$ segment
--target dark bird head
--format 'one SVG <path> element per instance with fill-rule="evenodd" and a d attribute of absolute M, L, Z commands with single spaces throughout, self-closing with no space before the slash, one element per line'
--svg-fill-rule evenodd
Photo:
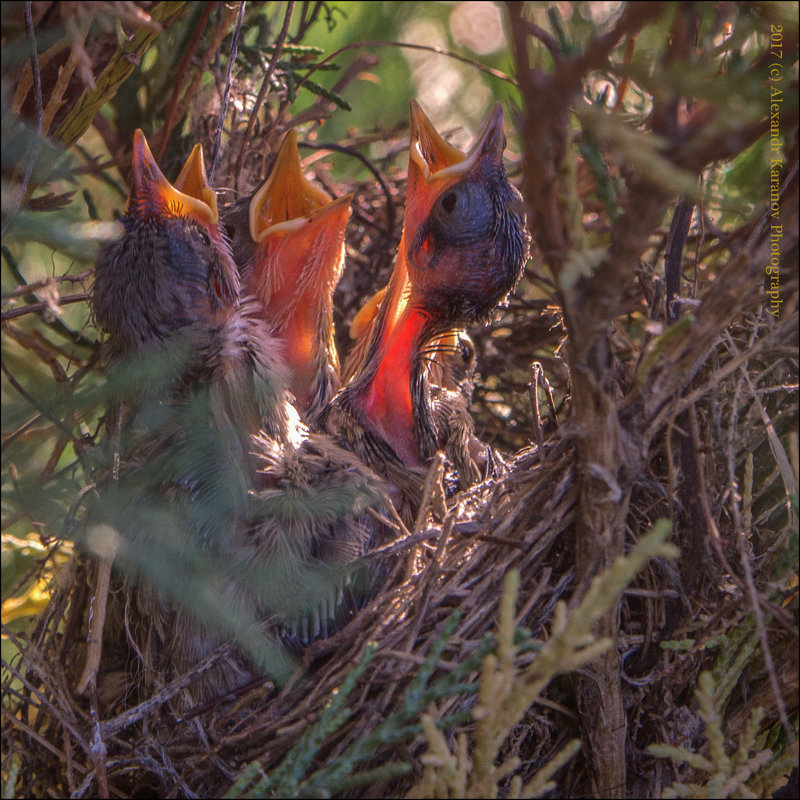
<path fill-rule="evenodd" d="M 200 145 L 196 146 L 174 185 L 167 181 L 155 161 L 141 129 L 134 134 L 133 161 L 130 176 L 131 192 L 123 221 L 124 231 L 122 238 L 101 248 L 96 261 L 92 304 L 97 325 L 108 333 L 113 355 L 133 354 L 142 350 L 148 343 L 163 341 L 180 329 L 198 325 L 207 328 L 220 325 L 232 315 L 238 301 L 238 276 L 229 245 L 219 227 L 216 195 L 207 182 Z"/>
<path fill-rule="evenodd" d="M 377 308 L 356 319 L 359 325 L 372 330 L 364 361 L 354 373 L 346 392 L 361 424 L 386 441 L 405 464 L 419 464 L 438 447 L 424 375 L 428 366 L 446 352 L 453 354 L 461 327 L 485 319 L 520 278 L 528 248 L 520 196 L 507 180 L 502 159 L 505 142 L 502 110 L 498 103 L 473 148 L 466 154 L 444 141 L 417 103 L 412 100 L 409 170 L 403 230 L 393 273 Z"/>
<path fill-rule="evenodd" d="M 260 301 L 264 319 L 283 342 L 286 362 L 292 376 L 290 382 L 301 415 L 317 416 L 339 385 L 339 366 L 333 339 L 333 293 L 343 270 L 345 229 L 351 213 L 352 194 L 334 200 L 304 177 L 294 129 L 286 135 L 267 179 L 245 206 L 243 202 L 233 207 L 227 221 L 233 231 L 234 253 L 241 272 L 245 290 Z"/>
<path fill-rule="evenodd" d="M 519 281 L 527 252 L 527 244 L 519 194 L 507 180 L 502 159 L 505 142 L 502 107 L 497 103 L 480 137 L 466 155 L 442 139 L 418 104 L 411 100 L 411 138 L 408 183 L 403 232 L 397 262 L 404 262 L 409 286 L 409 302 L 422 308 L 441 320 L 458 325 L 470 324 L 483 320 Z"/>
<path fill-rule="evenodd" d="M 520 194 L 506 179 L 502 158 L 505 143 L 502 108 L 497 104 L 473 148 L 466 154 L 444 141 L 417 103 L 412 99 L 409 169 L 403 232 L 390 284 L 370 298 L 355 317 L 349 333 L 355 344 L 343 370 L 349 380 L 363 363 L 369 339 L 380 315 L 385 336 L 390 332 L 409 304 L 428 314 L 437 328 L 444 330 L 441 350 L 443 362 L 452 351 L 446 344 L 460 337 L 459 328 L 485 319 L 518 281 L 529 250 Z M 430 345 L 427 353 L 436 352 Z"/>

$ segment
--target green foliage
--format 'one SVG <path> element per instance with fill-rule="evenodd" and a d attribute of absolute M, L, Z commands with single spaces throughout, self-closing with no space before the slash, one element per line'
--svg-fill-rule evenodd
<path fill-rule="evenodd" d="M 76 142 L 85 132 L 104 104 L 112 100 L 154 40 L 160 29 L 159 27 L 144 27 L 129 38 L 125 37 L 120 44 L 119 48 L 97 80 L 94 89 L 87 89 L 56 130 L 54 136 L 68 147 Z M 150 12 L 151 18 L 157 23 L 169 24 L 182 10 L 185 2 L 160 2 Z"/>
<path fill-rule="evenodd" d="M 500 609 L 496 637 L 486 636 L 478 647 L 449 672 L 436 678 L 437 666 L 462 620 L 456 611 L 446 622 L 403 694 L 403 705 L 308 775 L 313 763 L 323 757 L 325 745 L 353 712 L 345 703 L 366 673 L 378 647 L 370 644 L 342 685 L 334 691 L 316 723 L 310 725 L 278 766 L 266 775 L 257 761 L 247 767 L 225 795 L 231 798 L 270 796 L 287 797 L 329 797 L 409 772 L 412 765 L 393 761 L 376 768 L 357 770 L 381 749 L 424 734 L 431 754 L 422 757 L 426 774 L 408 796 L 494 796 L 499 783 L 521 766 L 515 757 L 496 767 L 499 749 L 515 725 L 556 675 L 573 671 L 597 656 L 609 643 L 605 640 L 594 640 L 590 631 L 598 618 L 651 558 L 675 556 L 675 550 L 664 542 L 670 526 L 662 521 L 626 556 L 594 581 L 584 601 L 569 614 L 562 603 L 558 606 L 551 636 L 544 642 L 534 642 L 514 622 L 519 575 L 514 570 L 507 575 Z M 524 787 L 517 778 L 512 785 L 512 796 L 534 796 L 552 789 L 551 777 L 575 755 L 581 744 L 575 740 L 560 751 Z M 476 722 L 473 763 L 467 757 L 466 739 L 460 734 L 458 755 L 451 754 L 443 732 L 470 718 Z M 435 714 L 436 704 L 454 697 L 470 698 L 477 695 L 477 706 L 446 715 Z M 515 662 L 519 653 L 536 652 L 537 656 L 527 668 L 518 668 Z M 480 670 L 480 682 L 469 679 Z"/>
<path fill-rule="evenodd" d="M 371 643 L 364 650 L 357 665 L 324 708 L 319 720 L 307 730 L 279 767 L 268 776 L 263 776 L 254 780 L 260 768 L 257 762 L 247 767 L 225 796 L 229 798 L 260 797 L 269 793 L 283 797 L 300 797 L 299 791 L 302 778 L 316 756 L 325 739 L 337 730 L 350 715 L 350 710 L 344 706 L 349 695 L 355 687 L 375 654 L 377 646 Z"/>
<path fill-rule="evenodd" d="M 596 577 L 579 605 L 568 613 L 564 603 L 557 604 L 551 633 L 529 665 L 519 669 L 515 660 L 518 653 L 514 620 L 519 578 L 517 571 L 507 573 L 499 612 L 496 650 L 486 655 L 482 665 L 478 703 L 472 714 L 475 721 L 474 743 L 471 747 L 462 733 L 454 755 L 441 733 L 433 726 L 431 713 L 422 719 L 431 755 L 422 758 L 426 766 L 422 779 L 409 793 L 409 797 L 497 797 L 501 784 L 522 765 L 516 756 L 500 761 L 499 756 L 502 745 L 530 707 L 536 703 L 549 683 L 558 675 L 571 672 L 592 661 L 610 645 L 609 639 L 595 639 L 592 633 L 593 626 L 615 602 L 623 590 L 650 559 L 657 557 L 676 557 L 676 549 L 665 542 L 670 530 L 669 522 L 661 519 L 629 554 L 618 559 L 610 569 Z M 572 740 L 524 785 L 519 775 L 512 778 L 509 797 L 533 797 L 552 790 L 551 777 L 579 751 L 580 740 Z"/>
<path fill-rule="evenodd" d="M 339 107 L 347 111 L 353 110 L 351 104 L 337 93 L 310 79 L 309 75 L 320 70 L 327 71 L 337 71 L 341 68 L 335 63 L 320 63 L 317 58 L 325 52 L 317 47 L 288 44 L 281 49 L 284 58 L 278 60 L 272 81 L 276 90 L 285 87 L 290 103 L 297 101 L 297 88 L 301 86 L 313 94 L 335 103 Z M 243 45 L 239 50 L 239 60 L 251 73 L 257 65 L 266 71 L 275 48 Z"/>
<path fill-rule="evenodd" d="M 685 763 L 692 769 L 694 780 L 680 780 L 664 791 L 662 797 L 724 798 L 731 797 L 770 797 L 777 781 L 798 765 L 797 755 L 789 753 L 777 756 L 772 750 L 761 745 L 761 727 L 764 715 L 763 708 L 754 709 L 745 728 L 738 737 L 735 751 L 730 753 L 726 749 L 720 698 L 726 690 L 717 684 L 711 672 L 705 671 L 699 676 L 696 696 L 699 706 L 699 714 L 705 725 L 705 733 L 708 745 L 707 755 L 701 755 L 680 747 L 664 744 L 649 745 L 648 750 L 653 756 L 670 759 L 677 764 Z"/>
<path fill-rule="evenodd" d="M 319 720 L 308 728 L 277 769 L 253 783 L 261 768 L 252 763 L 229 790 L 228 797 L 260 797 L 268 793 L 282 797 L 330 797 L 354 787 L 405 774 L 410 771 L 411 766 L 404 763 L 393 763 L 359 772 L 357 768 L 384 746 L 406 741 L 422 733 L 423 728 L 419 721 L 420 716 L 433 702 L 447 698 L 474 695 L 479 687 L 476 682 L 465 680 L 474 672 L 487 652 L 496 645 L 490 636 L 485 637 L 480 646 L 449 673 L 431 680 L 441 656 L 460 621 L 460 614 L 454 613 L 444 624 L 441 632 L 404 693 L 403 707 L 380 722 L 358 740 L 352 743 L 339 755 L 326 761 L 324 766 L 306 775 L 307 771 L 329 737 L 347 720 L 352 711 L 343 704 L 364 673 L 376 650 L 374 644 L 366 649 L 357 666 L 331 698 Z M 438 720 L 437 725 L 445 729 L 469 717 L 469 711 L 464 711 Z"/>
<path fill-rule="evenodd" d="M 373 496 L 360 484 L 315 492 L 299 487 L 248 494 L 242 474 L 228 468 L 227 431 L 209 426 L 211 398 L 201 392 L 182 406 L 159 402 L 187 354 L 153 354 L 124 370 L 102 373 L 100 347 L 85 303 L 96 246 L 118 235 L 132 130 L 140 126 L 164 148 L 157 158 L 171 178 L 195 141 L 216 135 L 237 5 L 162 2 L 148 7 L 162 30 L 126 19 L 125 4 L 68 4 L 84 27 L 93 82 L 52 100 L 55 123 L 37 134 L 32 91 L 22 107 L 10 108 L 30 47 L 17 4 L 3 4 L 3 366 L 17 383 L 3 381 L 3 601 L 12 632 L 22 630 L 47 600 L 55 563 L 71 552 L 72 540 L 101 557 L 115 552 L 117 568 L 146 579 L 203 625 L 232 638 L 271 675 L 286 683 L 296 664 L 260 626 L 261 618 L 225 593 L 232 557 L 214 547 L 215 532 L 237 517 L 282 525 L 297 519 L 326 523 L 367 506 Z M 625 36 L 581 72 L 581 89 L 558 109 L 570 118 L 569 133 L 554 144 L 569 154 L 555 178 L 570 244 L 561 275 L 541 291 L 528 280 L 478 350 L 503 370 L 482 362 L 483 382 L 502 403 L 502 422 L 491 435 L 519 444 L 530 439 L 527 393 L 530 341 L 563 378 L 559 399 L 574 389 L 554 294 L 581 286 L 628 233 L 618 227 L 636 179 L 671 197 L 691 197 L 700 206 L 682 267 L 685 296 L 700 305 L 707 276 L 719 277 L 734 252 L 745 252 L 762 209 L 770 139 L 764 134 L 728 161 L 715 161 L 717 143 L 754 141 L 747 127 L 764 119 L 769 24 L 783 25 L 787 44 L 797 40 L 797 3 L 666 4 L 639 30 Z M 427 747 L 415 796 L 530 796 L 550 790 L 555 775 L 580 747 L 573 739 L 531 776 L 506 751 L 511 733 L 555 676 L 579 669 L 609 644 L 592 636 L 592 625 L 649 557 L 667 555 L 664 523 L 596 585 L 571 613 L 560 604 L 545 642 L 514 626 L 514 573 L 509 573 L 496 630 L 464 658 L 457 612 L 445 624 L 402 694 L 400 706 L 349 741 L 360 695 L 381 655 L 371 644 L 311 725 L 269 775 L 254 761 L 230 788 L 229 796 L 329 796 L 373 791 L 419 766 L 385 757 L 400 742 Z M 298 3 L 255 120 L 256 135 L 242 148 L 254 182 L 268 165 L 272 126 L 293 125 L 310 141 L 343 143 L 393 178 L 387 194 L 402 193 L 408 96 L 445 98 L 433 115 L 447 137 L 465 137 L 496 98 L 511 107 L 507 166 L 516 184 L 524 183 L 524 142 L 512 134 L 531 110 L 553 111 L 539 96 L 524 97 L 517 84 L 478 67 L 520 77 L 508 42 L 475 61 L 450 24 L 461 3 Z M 651 753 L 687 764 L 693 773 L 672 788 L 675 795 L 767 795 L 774 780 L 790 765 L 781 729 L 754 713 L 730 753 L 723 744 L 723 716 L 761 668 L 762 646 L 754 618 L 736 614 L 707 631 L 704 617 L 670 629 L 662 656 L 691 676 L 714 659 L 697 690 L 709 752 L 658 745 Z M 636 414 L 651 379 L 663 366 L 683 370 L 670 356 L 698 334 L 702 318 L 691 314 L 651 338 L 664 306 L 635 294 L 636 280 L 660 275 L 667 215 L 631 235 L 651 244 L 629 248 L 623 314 L 597 330 L 615 328 L 609 379 L 626 414 Z M 288 5 L 247 3 L 215 185 L 231 190 L 239 143 L 272 58 Z M 525 4 L 525 16 L 548 34 L 556 52 L 527 32 L 532 67 L 547 78 L 559 60 L 580 59 L 615 27 L 629 6 L 577 2 Z M 696 393 L 706 479 L 713 483 L 719 441 L 727 437 L 732 463 L 750 442 L 736 427 L 746 415 L 741 382 L 730 407 L 722 383 L 702 392 L 705 352 L 686 379 Z M 774 540 L 771 519 L 746 524 L 761 600 L 783 604 L 797 571 L 798 528 L 791 524 Z M 267 559 L 236 574 L 275 613 L 300 616 L 344 576 L 335 570 L 308 570 L 306 598 L 281 598 L 281 564 Z M 660 480 L 680 531 L 683 500 L 672 495 L 687 473 L 676 460 L 663 480 L 670 441 L 648 453 L 647 481 Z M 123 435 L 119 451 L 139 468 L 116 476 L 111 407 L 136 397 L 138 435 Z M 326 156 L 333 192 L 371 187 L 375 176 L 349 155 Z M 797 108 L 795 56 L 786 49 L 784 151 L 795 141 Z M 728 505 L 737 490 L 730 476 L 707 492 L 725 546 Z M 360 240 L 347 251 L 370 264 L 381 216 L 362 218 L 357 212 Z M 685 689 L 678 675 L 638 691 L 645 699 L 631 717 Z M 756 381 L 752 404 L 766 408 L 793 381 L 772 362 L 774 386 Z M 683 58 L 669 58 L 677 21 L 689 8 L 697 31 Z M 39 56 L 60 42 L 72 53 L 68 30 L 61 24 L 35 30 Z M 713 563 L 696 603 L 705 610 L 728 591 Z M 762 321 L 745 336 L 738 320 L 733 334 L 767 362 L 771 358 Z M 394 45 L 418 35 L 467 59 Z M 655 105 L 669 109 L 674 138 L 651 129 Z M 702 169 L 677 165 L 679 158 L 705 147 L 712 155 Z M 4 768 L 6 795 L 14 791 L 21 764 L 15 753 Z M 155 457 L 135 445 L 148 437 L 175 445 Z M 782 463 L 780 469 L 795 522 L 799 508 Z M 546 566 L 571 570 L 566 545 Z M 665 512 L 658 499 L 642 513 L 649 520 Z M 659 633 L 634 618 L 635 635 Z M 11 663 L 16 648 L 4 637 L 3 658 Z M 623 84 L 628 90 L 622 107 L 614 102 Z M 549 422 L 565 422 L 566 404 Z M 64 741 L 57 724 L 37 715 Z M 442 655 L 457 665 L 443 674 Z M 188 435 L 170 439 L 176 423 Z M 553 255 L 545 246 L 535 266 Z"/>
<path fill-rule="evenodd" d="M 695 639 L 688 638 L 680 641 L 662 640 L 659 644 L 660 648 L 665 650 L 680 651 L 691 651 L 695 644 Z"/>
<path fill-rule="evenodd" d="M 717 640 L 719 647 L 719 653 L 711 673 L 716 703 L 723 712 L 731 693 L 739 682 L 745 669 L 752 660 L 760 655 L 759 644 L 759 636 L 753 614 L 749 614 L 739 624 Z"/>

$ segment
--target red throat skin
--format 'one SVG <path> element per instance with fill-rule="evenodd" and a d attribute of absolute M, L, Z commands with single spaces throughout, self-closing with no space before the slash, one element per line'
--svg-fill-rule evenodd
<path fill-rule="evenodd" d="M 359 401 L 369 426 L 390 444 L 400 459 L 409 466 L 419 466 L 423 463 L 416 435 L 411 392 L 412 372 L 422 340 L 424 329 L 430 324 L 430 314 L 408 304 L 379 347 L 375 355 L 379 365 L 372 379 L 358 394 Z"/>

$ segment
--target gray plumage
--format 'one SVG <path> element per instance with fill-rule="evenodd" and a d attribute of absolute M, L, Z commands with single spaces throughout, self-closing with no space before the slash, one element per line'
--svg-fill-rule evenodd
<path fill-rule="evenodd" d="M 130 199 L 122 239 L 99 250 L 92 304 L 97 325 L 108 333 L 109 380 L 122 389 L 116 399 L 125 407 L 119 480 L 107 483 L 93 512 L 121 533 L 118 560 L 126 568 L 123 591 L 114 595 L 109 609 L 108 648 L 136 653 L 147 690 L 192 669 L 229 638 L 237 644 L 219 663 L 195 679 L 178 703 L 181 708 L 236 688 L 259 674 L 285 672 L 289 661 L 282 643 L 287 640 L 295 647 L 341 623 L 357 605 L 352 564 L 368 548 L 373 530 L 364 509 L 377 501 L 378 478 L 327 437 L 309 433 L 291 404 L 281 349 L 256 298 L 240 299 L 239 275 L 227 239 L 212 217 L 187 213 L 178 201 L 164 203 L 166 181 L 138 139 Z"/>

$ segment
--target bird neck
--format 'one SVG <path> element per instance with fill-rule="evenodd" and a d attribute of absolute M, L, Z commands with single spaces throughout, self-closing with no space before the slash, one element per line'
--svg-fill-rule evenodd
<path fill-rule="evenodd" d="M 417 392 L 413 386 L 419 370 L 419 353 L 429 336 L 432 320 L 429 313 L 409 303 L 404 308 L 391 326 L 378 323 L 377 340 L 370 349 L 367 362 L 361 372 L 366 381 L 356 390 L 357 403 L 361 406 L 362 416 L 374 431 L 390 444 L 400 459 L 409 466 L 422 465 L 423 459 L 417 433 Z"/>
<path fill-rule="evenodd" d="M 278 331 L 285 342 L 286 363 L 290 371 L 289 387 L 295 396 L 297 408 L 302 417 L 306 413 L 313 399 L 313 390 L 320 365 L 321 350 L 327 349 L 327 342 L 319 336 L 323 325 L 320 310 L 302 302 L 295 305 L 291 313 L 285 320 L 285 325 Z"/>
<path fill-rule="evenodd" d="M 295 396 L 297 410 L 304 417 L 312 402 L 320 371 L 326 372 L 329 364 L 335 364 L 335 356 L 331 353 L 329 342 L 333 323 L 332 292 L 328 275 L 297 258 L 287 246 L 286 238 L 268 242 L 268 251 L 262 256 L 264 267 L 250 276 L 250 290 L 261 299 L 264 310 L 264 318 L 270 321 L 274 331 L 284 342 L 285 362 L 290 374 L 288 386 Z"/>

